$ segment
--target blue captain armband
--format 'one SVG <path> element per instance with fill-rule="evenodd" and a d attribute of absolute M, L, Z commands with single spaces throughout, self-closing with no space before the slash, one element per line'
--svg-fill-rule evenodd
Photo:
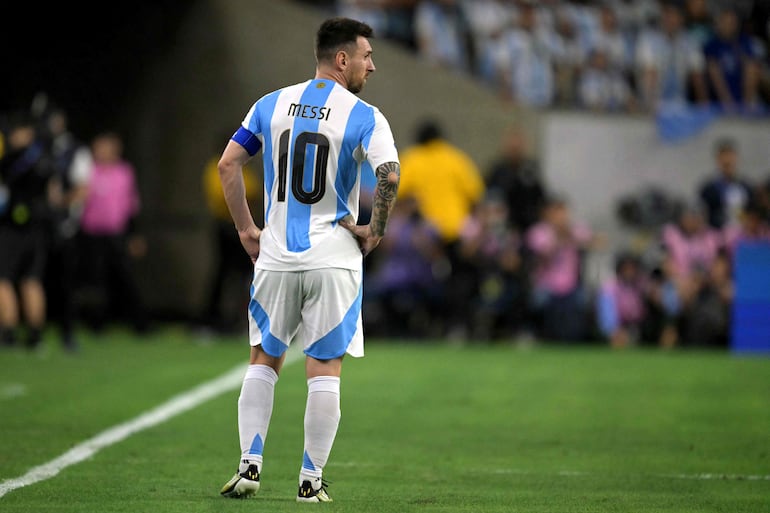
<path fill-rule="evenodd" d="M 242 126 L 240 126 L 231 139 L 243 146 L 250 156 L 254 156 L 261 148 L 262 145 L 257 136 Z"/>

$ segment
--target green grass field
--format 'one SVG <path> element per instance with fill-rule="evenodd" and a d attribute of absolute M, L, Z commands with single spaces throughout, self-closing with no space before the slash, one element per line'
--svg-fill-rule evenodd
<path fill-rule="evenodd" d="M 223 499 L 218 489 L 233 474 L 238 456 L 235 387 L 188 411 L 109 446 L 51 478 L 13 490 L 0 497 L 0 512 L 292 512 L 314 508 L 343 512 L 770 512 L 770 357 L 739 357 L 723 352 L 633 350 L 618 352 L 599 347 L 517 349 L 509 345 L 467 347 L 369 340 L 366 359 L 347 360 L 342 383 L 342 422 L 325 475 L 331 482 L 332 504 L 304 505 L 293 502 L 302 451 L 302 422 L 306 387 L 300 362 L 286 366 L 278 384 L 275 411 L 266 443 L 262 490 L 254 500 Z M 86 335 L 80 355 L 66 355 L 51 338 L 45 357 L 16 350 L 0 350 L 0 487 L 110 427 L 127 421 L 181 393 L 245 363 L 246 338 L 222 338 L 203 345 L 181 328 L 167 328 L 140 339 L 117 329 L 98 339 Z"/>

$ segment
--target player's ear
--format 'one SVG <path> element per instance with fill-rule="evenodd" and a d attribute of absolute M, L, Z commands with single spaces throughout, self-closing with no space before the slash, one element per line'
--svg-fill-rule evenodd
<path fill-rule="evenodd" d="M 337 52 L 336 57 L 336 64 L 339 69 L 343 69 L 344 70 L 347 66 L 349 59 L 347 53 L 343 50 L 341 50 Z"/>

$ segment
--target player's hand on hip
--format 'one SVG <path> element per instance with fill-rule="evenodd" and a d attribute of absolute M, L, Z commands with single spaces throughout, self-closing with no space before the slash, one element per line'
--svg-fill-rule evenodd
<path fill-rule="evenodd" d="M 366 256 L 379 245 L 382 237 L 373 234 L 369 225 L 357 225 L 347 220 L 340 221 L 340 225 L 352 232 L 357 240 L 363 256 Z"/>
<path fill-rule="evenodd" d="M 260 239 L 262 231 L 254 225 L 244 230 L 238 232 L 239 238 L 242 245 L 251 259 L 254 264 L 259 254 L 260 246 Z"/>

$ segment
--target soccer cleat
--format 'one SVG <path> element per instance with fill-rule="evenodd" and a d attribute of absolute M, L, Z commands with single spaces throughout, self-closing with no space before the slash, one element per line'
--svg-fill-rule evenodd
<path fill-rule="evenodd" d="M 313 488 L 311 481 L 305 479 L 299 487 L 297 498 L 297 502 L 313 503 L 320 502 L 332 502 L 332 498 L 328 494 L 326 490 L 328 483 L 322 480 L 321 485 L 317 490 Z"/>
<path fill-rule="evenodd" d="M 257 464 L 249 464 L 247 469 L 243 472 L 237 473 L 225 484 L 220 492 L 221 496 L 232 498 L 247 498 L 257 493 L 260 488 L 260 476 Z"/>

